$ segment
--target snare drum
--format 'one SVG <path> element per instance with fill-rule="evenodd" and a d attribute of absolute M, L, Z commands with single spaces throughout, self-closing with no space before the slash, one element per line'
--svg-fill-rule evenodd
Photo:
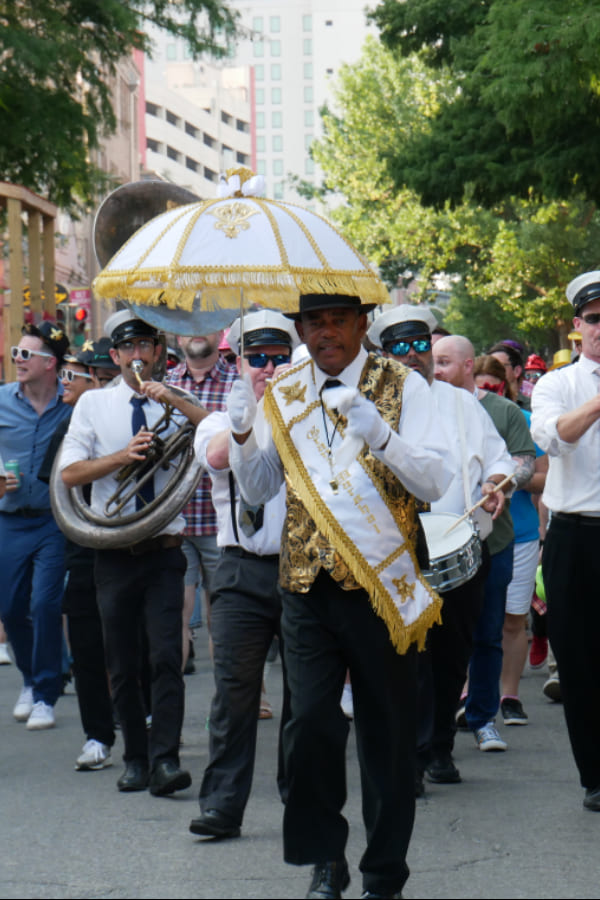
<path fill-rule="evenodd" d="M 419 517 L 424 529 L 430 557 L 430 568 L 421 572 L 432 588 L 443 593 L 457 587 L 472 578 L 480 566 L 482 560 L 481 541 L 475 528 L 470 520 L 464 520 L 447 535 L 446 531 L 461 517 L 451 513 L 421 513 Z"/>

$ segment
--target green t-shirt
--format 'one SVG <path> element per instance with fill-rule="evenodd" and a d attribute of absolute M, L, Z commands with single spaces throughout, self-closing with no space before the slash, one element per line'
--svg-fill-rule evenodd
<path fill-rule="evenodd" d="M 497 430 L 504 440 L 511 456 L 529 455 L 535 458 L 535 446 L 528 427 L 526 419 L 519 407 L 511 401 L 492 392 L 486 392 L 480 401 L 486 411 L 490 416 Z M 508 500 L 502 513 L 495 522 L 492 531 L 487 539 L 489 550 L 492 555 L 504 549 L 514 539 L 514 531 L 512 519 L 510 513 L 510 504 Z"/>

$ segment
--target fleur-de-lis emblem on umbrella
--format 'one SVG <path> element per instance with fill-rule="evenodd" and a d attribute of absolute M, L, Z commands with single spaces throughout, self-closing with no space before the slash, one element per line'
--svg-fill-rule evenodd
<path fill-rule="evenodd" d="M 250 216 L 255 215 L 257 211 L 242 202 L 235 202 L 227 205 L 217 207 L 209 213 L 219 220 L 214 227 L 223 231 L 227 237 L 234 238 L 238 236 L 241 230 L 247 230 L 250 226 L 247 220 Z"/>

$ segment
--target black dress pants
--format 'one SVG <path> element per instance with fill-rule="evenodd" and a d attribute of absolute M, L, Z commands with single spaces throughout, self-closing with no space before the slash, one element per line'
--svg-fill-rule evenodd
<path fill-rule="evenodd" d="M 416 724 L 416 651 L 413 646 L 405 656 L 396 653 L 384 623 L 373 610 L 365 590 L 345 591 L 322 570 L 308 593 L 284 593 L 282 627 L 291 700 L 291 717 L 283 736 L 288 794 L 284 815 L 284 859 L 291 864 L 309 864 L 341 859 L 344 855 L 349 826 L 342 813 L 346 798 L 346 747 L 349 725 L 339 705 L 347 668 L 350 672 L 353 692 L 356 739 L 361 776 L 363 815 L 368 844 L 360 863 L 364 889 L 386 896 L 400 891 L 408 877 L 406 856 L 414 822 L 415 804 Z"/>
<path fill-rule="evenodd" d="M 274 635 L 280 636 L 281 596 L 278 584 L 279 556 L 261 557 L 233 548 L 225 548 L 215 570 L 211 595 L 211 629 L 215 690 L 210 713 L 210 759 L 204 774 L 199 794 L 201 810 L 216 809 L 241 826 L 253 779 L 261 691 L 265 661 Z M 289 717 L 289 700 L 284 670 L 284 686 L 280 733 Z M 280 793 L 285 795 L 281 754 L 278 776 Z M 282 646 L 282 666 L 286 656 Z"/>
<path fill-rule="evenodd" d="M 113 701 L 121 725 L 125 748 L 124 760 L 147 762 L 152 770 L 158 761 L 169 759 L 179 763 L 179 744 L 184 712 L 184 685 L 182 673 L 182 634 L 183 578 L 187 562 L 180 548 L 175 547 L 138 555 L 119 550 L 102 550 L 97 552 L 95 571 L 98 604 L 102 621 L 107 665 L 110 677 Z M 147 640 L 150 674 L 152 725 L 148 736 L 145 718 L 146 714 L 141 683 L 141 674 L 144 654 L 142 636 Z"/>
<path fill-rule="evenodd" d="M 542 567 L 548 607 L 548 637 L 557 661 L 564 710 L 572 750 L 582 786 L 589 789 L 600 787 L 600 655 L 597 638 L 600 633 L 600 605 L 598 591 L 600 580 L 600 518 L 592 520 L 558 514 L 552 515 L 544 544 Z"/>
<path fill-rule="evenodd" d="M 466 679 L 473 643 L 473 635 L 483 607 L 485 582 L 489 571 L 490 560 L 487 542 L 482 543 L 482 564 L 471 580 L 441 594 L 443 601 L 441 625 L 434 625 L 428 633 L 426 651 L 418 654 L 418 668 L 419 690 L 417 738 L 419 769 L 424 770 L 432 759 L 453 750 L 456 727 L 455 715 Z"/>

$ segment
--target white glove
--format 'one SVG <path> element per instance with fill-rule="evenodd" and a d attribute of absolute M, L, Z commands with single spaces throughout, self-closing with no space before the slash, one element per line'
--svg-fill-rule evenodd
<path fill-rule="evenodd" d="M 357 393 L 347 414 L 348 424 L 346 434 L 363 439 L 369 447 L 375 450 L 381 450 L 389 438 L 391 431 L 390 427 L 381 417 L 374 403 Z"/>
<path fill-rule="evenodd" d="M 231 390 L 227 398 L 227 410 L 229 417 L 232 431 L 236 434 L 245 434 L 251 430 L 256 416 L 257 408 L 257 404 L 252 385 L 244 379 L 239 379 L 233 383 Z"/>

